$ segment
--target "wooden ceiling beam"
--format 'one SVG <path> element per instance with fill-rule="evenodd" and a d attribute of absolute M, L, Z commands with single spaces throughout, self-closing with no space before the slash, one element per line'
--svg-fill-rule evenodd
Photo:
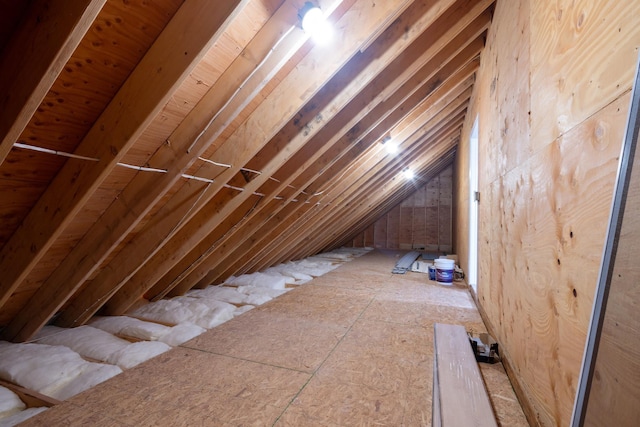
<path fill-rule="evenodd" d="M 302 235 L 306 236 L 298 245 L 298 250 L 304 258 L 318 252 L 332 241 L 341 237 L 365 214 L 370 211 L 372 207 L 383 202 L 387 198 L 405 185 L 401 180 L 396 178 L 400 171 L 397 169 L 386 176 L 362 188 L 356 196 L 342 203 L 329 208 L 328 212 L 316 216 L 322 220 L 314 225 L 310 230 L 306 230 Z M 423 160 L 427 162 L 440 157 L 455 146 L 459 136 L 462 120 L 458 120 L 448 132 L 435 147 L 426 146 L 425 150 L 433 150 L 430 160 Z M 424 152 L 419 152 L 412 157 L 414 162 L 419 161 L 421 156 L 425 156 Z M 324 233 L 318 234 L 314 232 L 322 229 Z M 335 220 L 340 217 L 340 221 Z"/>
<path fill-rule="evenodd" d="M 14 33 L 2 53 L 0 72 L 0 145 L 0 165 L 1 165 L 67 62 L 104 5 L 107 0 L 82 0 L 70 2 L 63 0 L 36 0 L 28 8 L 27 15 L 22 24 Z"/>
<path fill-rule="evenodd" d="M 318 252 L 323 243 L 318 243 L 314 244 L 321 236 L 314 236 L 313 232 L 321 230 L 323 235 L 327 232 L 333 232 L 335 226 L 336 218 L 341 218 L 338 222 L 343 223 L 347 219 L 342 216 L 347 215 L 351 212 L 352 208 L 350 207 L 340 209 L 336 206 L 331 207 L 331 218 L 327 216 L 326 207 L 318 207 L 312 211 L 313 215 L 313 223 L 308 226 L 298 223 L 292 228 L 285 230 L 280 230 L 282 234 L 278 236 L 278 239 L 272 242 L 264 252 L 267 256 L 261 256 L 260 259 L 253 259 L 250 265 L 243 268 L 239 271 L 244 272 L 258 271 L 269 265 L 273 265 L 295 259 L 305 258 Z"/>
<path fill-rule="evenodd" d="M 398 169 L 391 173 L 387 180 L 391 188 L 386 195 L 375 193 L 371 197 L 370 190 L 361 193 L 358 199 L 354 199 L 338 208 L 336 215 L 343 215 L 345 210 L 359 212 L 359 215 L 351 215 L 351 220 L 342 222 L 336 231 L 332 231 L 336 236 L 332 239 L 329 235 L 320 237 L 319 243 L 307 249 L 309 251 L 319 251 L 336 240 L 347 234 L 347 230 L 351 230 L 368 215 L 379 207 L 390 200 L 395 204 L 405 199 L 408 195 L 416 190 L 416 179 L 409 181 L 400 176 L 400 170 Z M 414 167 L 418 170 L 418 176 L 425 173 L 433 164 L 435 168 L 442 161 L 442 157 L 454 150 L 460 135 L 460 130 L 464 117 L 464 111 L 441 130 L 436 138 L 437 142 L 421 149 L 426 151 L 421 154 L 413 162 Z M 384 186 L 385 182 L 379 182 L 379 186 Z M 396 196 L 396 192 L 401 193 Z"/>
<path fill-rule="evenodd" d="M 399 193 L 397 197 L 390 198 L 381 204 L 377 210 L 370 213 L 359 221 L 359 224 L 355 224 L 350 228 L 354 231 L 350 234 L 345 234 L 341 240 L 337 240 L 331 243 L 320 251 L 330 250 L 343 246 L 354 238 L 354 237 L 367 228 L 381 217 L 397 206 L 404 200 L 409 197 L 420 188 L 405 186 L 404 193 Z M 416 180 L 426 184 L 440 173 L 447 167 L 451 165 L 455 156 L 456 149 L 452 149 L 432 163 L 425 165 L 425 169 L 418 171 Z"/>
<path fill-rule="evenodd" d="M 213 282 L 216 269 L 219 265 L 233 265 L 237 259 L 241 258 L 262 235 L 275 225 L 265 225 L 267 221 L 273 224 L 287 220 L 292 216 L 303 210 L 302 203 L 310 203 L 310 199 L 298 190 L 290 197 L 283 201 L 271 200 L 261 212 L 242 227 L 242 233 L 234 233 L 226 243 L 220 243 L 220 248 L 214 252 L 194 271 L 169 293 L 170 296 L 181 295 L 203 280 L 209 283 Z M 298 163 L 302 172 L 292 185 L 299 189 L 306 188 L 319 178 L 323 171 L 348 153 L 348 163 L 356 159 L 366 148 L 381 138 L 388 127 L 384 127 L 372 136 L 367 122 L 381 123 L 371 113 L 353 129 L 346 134 L 321 157 L 310 163 Z M 478 61 L 473 61 L 446 78 L 443 69 L 425 83 L 432 91 L 428 94 L 418 91 L 386 115 L 385 119 L 396 116 L 393 123 L 397 123 L 408 111 L 412 111 L 417 103 L 425 103 L 431 98 L 438 99 L 455 90 L 462 90 L 473 85 L 470 77 L 478 66 Z M 445 82 L 433 90 L 432 80 Z M 363 141 L 363 136 L 367 136 L 368 142 Z M 293 198 L 298 198 L 298 202 L 292 202 Z M 157 293 L 151 293 L 152 296 L 157 297 Z"/>
<path fill-rule="evenodd" d="M 251 117 L 216 151 L 214 160 L 234 166 L 217 177 L 216 182 L 225 184 L 261 147 L 265 145 L 283 124 L 283 120 L 289 120 L 298 108 L 294 103 L 302 103 L 313 95 L 327 78 L 333 74 L 362 47 L 362 43 L 371 32 L 386 22 L 387 16 L 407 7 L 407 1 L 385 2 L 383 8 L 379 3 L 374 6 L 365 1 L 359 0 L 344 14 L 336 28 L 349 28 L 340 39 L 341 44 L 332 47 L 332 55 L 328 56 L 323 48 L 314 48 L 253 113 Z M 116 281 L 104 281 L 96 290 L 100 296 L 109 292 L 114 293 L 120 290 L 125 280 L 129 278 L 127 286 L 111 304 L 111 309 L 121 309 L 130 301 L 138 298 L 172 265 L 160 266 L 156 264 L 165 254 L 178 260 L 203 237 L 198 234 L 190 234 L 184 231 L 183 238 L 170 239 L 175 243 L 166 243 L 166 237 L 160 241 L 150 239 L 154 249 L 162 247 L 161 256 L 152 256 L 160 251 L 154 251 L 151 257 L 147 251 L 140 264 L 143 271 L 153 265 L 152 274 L 153 278 L 138 276 L 144 283 L 136 283 L 140 279 L 132 280 L 136 272 L 126 272 Z M 215 218 L 207 217 L 207 224 L 214 224 L 234 210 L 241 201 L 241 197 L 237 200 L 227 200 L 220 208 L 225 211 Z M 80 314 L 86 319 L 86 306 L 92 304 L 93 295 L 87 295 L 78 300 L 79 296 L 74 298 L 78 302 L 72 312 Z M 203 199 L 202 206 L 219 192 L 209 189 Z M 65 323 L 80 321 L 73 315 L 65 316 Z M 252 193 L 256 184 L 251 182 L 247 185 L 246 194 Z M 347 100 L 350 95 L 346 89 L 339 94 Z M 198 213 L 193 213 L 194 220 L 186 223 L 197 224 Z M 134 251 L 129 254 L 139 260 L 138 252 Z M 355 82 L 351 87 L 356 87 L 361 83 Z M 120 297 L 125 303 L 116 303 Z M 324 116 L 331 116 L 328 111 Z M 221 152 L 228 153 L 221 157 Z M 285 148 L 284 155 L 288 154 Z"/>
<path fill-rule="evenodd" d="M 207 150 L 225 128 L 260 91 L 302 45 L 306 38 L 296 26 L 298 9 L 293 5 L 288 3 L 278 9 L 273 16 L 257 33 L 243 51 L 212 86 L 148 162 L 147 166 L 168 171 L 162 175 L 138 173 L 44 283 L 28 304 L 2 332 L 6 338 L 19 341 L 27 340 L 44 325 L 99 267 L 107 257 L 176 183 L 193 163 Z"/>
<path fill-rule="evenodd" d="M 318 94 L 321 101 L 315 98 L 303 109 L 303 113 L 285 127 L 258 155 L 264 157 L 265 163 L 261 169 L 262 173 L 246 184 L 243 193 L 231 198 L 214 198 L 210 204 L 195 215 L 193 219 L 132 277 L 105 306 L 105 313 L 116 314 L 123 313 L 138 299 L 175 268 L 174 272 L 179 274 L 178 280 L 188 273 L 187 269 L 193 268 L 192 263 L 203 259 L 202 254 L 213 244 L 218 241 L 221 231 L 215 232 L 215 228 L 222 218 L 232 214 L 242 200 L 256 191 L 281 167 L 321 129 L 333 120 L 335 115 L 371 81 L 376 81 L 376 77 L 384 68 L 385 62 L 374 61 L 370 53 L 366 52 L 354 58 L 358 66 L 348 68 L 336 76 L 336 81 L 345 78 L 350 83 L 325 86 L 333 88 Z M 371 28 L 367 28 L 364 14 L 356 18 L 352 12 L 360 7 L 373 19 L 369 25 L 374 24 L 377 32 L 380 27 L 388 24 L 388 16 L 380 16 L 380 7 L 356 3 L 352 9 L 346 13 L 337 27 L 348 28 L 353 25 L 357 25 L 357 32 L 352 27 L 341 39 L 345 47 L 349 45 L 346 41 L 346 36 L 354 38 L 355 33 L 370 34 Z M 388 12 L 396 13 L 400 9 L 404 9 L 408 3 L 401 4 L 385 3 Z M 168 277 L 164 293 L 168 292 L 177 282 L 174 277 Z M 394 51 L 386 55 L 389 61 L 400 54 Z M 400 25 L 396 22 L 390 32 L 399 31 Z M 334 49 L 332 60 L 340 57 L 339 53 Z M 275 108 L 275 113 L 282 115 L 283 108 Z M 308 82 L 311 76 L 307 73 L 305 77 Z M 410 43 L 406 39 L 400 45 Z M 292 93 L 288 91 L 286 96 L 291 97 Z M 327 62 L 325 54 L 322 61 Z M 341 48 L 345 53 L 349 49 Z M 358 77 L 352 78 L 357 73 Z"/>
<path fill-rule="evenodd" d="M 458 107 L 459 113 L 452 117 L 443 112 L 427 133 L 416 137 L 415 142 L 402 149 L 402 153 L 387 161 L 380 160 L 384 155 L 380 153 L 364 162 L 358 167 L 354 167 L 344 176 L 339 185 L 327 190 L 327 196 L 313 213 L 300 222 L 302 229 L 294 232 L 302 236 L 312 235 L 314 231 L 323 230 L 323 235 L 334 226 L 331 221 L 335 221 L 339 217 L 339 223 L 346 223 L 354 214 L 352 206 L 358 198 L 368 194 L 367 191 L 374 191 L 377 196 L 382 196 L 391 183 L 398 181 L 398 174 L 404 165 L 416 159 L 416 153 L 427 153 L 423 150 L 434 150 L 433 144 L 437 145 L 439 141 L 445 141 L 449 137 L 458 133 L 464 112 L 464 105 Z M 285 244 L 285 247 L 289 248 L 287 255 L 277 260 L 280 262 L 290 256 L 295 256 L 295 251 L 301 248 L 293 249 Z M 332 217 L 338 208 L 346 210 L 340 216 Z"/>
<path fill-rule="evenodd" d="M 318 213 L 321 222 L 316 224 L 315 229 L 325 229 L 327 235 L 305 239 L 306 243 L 303 250 L 304 255 L 317 251 L 326 246 L 326 242 L 335 240 L 335 234 L 343 235 L 335 229 L 344 226 L 343 230 L 349 230 L 348 225 L 356 222 L 363 216 L 390 197 L 406 183 L 401 176 L 401 171 L 404 165 L 411 163 L 415 169 L 418 163 L 434 161 L 436 155 L 440 154 L 445 146 L 456 141 L 464 112 L 462 112 L 456 117 L 450 117 L 441 125 L 439 129 L 423 139 L 424 142 L 413 146 L 405 160 L 387 166 L 373 179 L 360 186 L 354 191 L 347 191 L 342 194 L 329 206 L 324 206 L 324 212 Z M 330 222 L 331 217 L 335 218 L 341 217 L 340 225 Z"/>
<path fill-rule="evenodd" d="M 270 230 L 276 228 L 276 224 L 271 224 L 262 231 L 257 234 L 270 236 L 261 240 L 268 242 L 274 242 L 280 239 L 284 239 L 291 231 L 300 227 L 307 228 L 312 222 L 312 215 L 317 215 L 311 211 L 316 210 L 318 206 L 322 206 L 322 210 L 327 204 L 336 203 L 336 197 L 346 197 L 351 182 L 357 182 L 360 178 L 364 181 L 374 176 L 385 166 L 383 159 L 385 155 L 377 147 L 369 150 L 370 154 L 361 155 L 357 160 L 349 160 L 330 170 L 325 171 L 326 177 L 323 181 L 330 187 L 322 189 L 323 197 L 319 203 L 313 198 L 308 199 L 314 203 L 309 207 L 305 205 L 306 210 L 310 211 L 308 215 L 303 218 L 300 218 L 296 224 L 287 222 L 285 229 L 279 229 L 281 234 L 277 234 L 269 233 Z M 442 113 L 440 119 L 437 115 L 433 122 L 443 121 L 447 119 L 447 113 Z M 224 275 L 231 274 L 236 267 L 229 268 L 228 270 L 215 280 L 224 279 Z M 442 124 L 431 123 L 429 127 L 432 131 L 436 131 Z M 406 154 L 411 151 L 411 147 L 408 147 L 402 151 Z M 340 177 L 340 182 L 335 184 L 335 177 Z M 261 253 L 270 253 L 270 250 L 262 250 Z M 358 184 L 353 185 L 352 190 L 358 188 Z M 212 275 L 208 277 L 212 280 Z M 396 162 L 400 160 L 395 159 Z"/>
<path fill-rule="evenodd" d="M 185 2 L 174 16 L 78 146 L 76 154 L 101 159 L 97 162 L 68 160 L 18 228 L 0 252 L 0 269 L 3 273 L 0 284 L 0 308 L 4 305 L 11 295 L 73 219 L 149 124 L 179 85 L 223 32 L 244 0 L 233 0 L 222 5 L 209 2 Z M 203 15 L 208 16 L 206 20 L 200 19 Z M 191 29 L 184 33 L 186 27 Z"/>
<path fill-rule="evenodd" d="M 347 242 L 351 240 L 358 234 L 367 228 L 379 218 L 386 214 L 404 200 L 409 197 L 420 188 L 414 184 L 413 186 L 404 185 L 406 187 L 398 192 L 398 193 L 387 199 L 374 210 L 370 211 L 352 226 L 350 228 L 357 231 L 341 239 L 331 243 L 320 251 L 331 250 L 330 248 L 341 247 Z M 415 181 L 426 184 L 431 179 L 452 163 L 455 152 L 455 149 L 453 149 L 441 156 L 433 162 L 424 166 L 424 169 L 417 171 Z"/>
<path fill-rule="evenodd" d="M 434 91 L 435 87 L 478 54 L 482 43 L 469 43 L 468 36 L 474 37 L 486 28 L 486 23 L 481 23 L 481 30 L 471 26 L 469 31 L 462 31 L 463 27 L 457 28 L 456 24 L 445 20 L 444 27 L 461 34 L 449 44 L 454 46 L 459 43 L 463 45 L 468 43 L 471 48 L 445 49 L 438 43 L 431 44 L 443 50 L 439 52 L 430 51 L 428 56 L 422 53 L 422 35 L 411 46 L 417 46 L 420 50 L 413 52 L 408 49 L 404 52 L 364 90 L 359 94 L 278 171 L 278 176 L 286 177 L 272 192 L 261 187 L 258 191 L 264 194 L 267 201 L 281 193 L 301 173 L 309 174 L 321 170 L 323 156 L 328 161 L 341 156 L 356 135 L 352 132 L 355 127 L 367 129 L 397 109 L 400 103 L 407 110 Z M 234 232 L 213 232 L 201 242 L 148 291 L 148 296 L 159 298 L 170 292 L 172 288 L 179 285 L 188 276 L 192 276 L 179 290 L 188 289 L 204 277 L 207 271 L 225 259 L 212 245 L 220 245 L 223 249 L 231 250 L 226 241 L 233 237 Z M 271 204 L 269 208 L 265 208 L 268 202 L 261 204 L 247 217 L 241 218 L 246 222 L 242 227 L 242 233 L 249 237 L 254 235 L 253 228 L 259 227 L 261 223 L 292 200 L 288 200 L 279 204 Z M 408 65 L 407 62 L 421 66 L 412 76 L 399 77 L 399 71 L 418 67 Z M 390 94 L 382 103 L 375 105 L 387 90 Z M 334 147 L 339 147 L 336 153 L 325 156 L 326 152 L 331 152 Z M 445 30 L 443 37 L 450 41 L 449 34 Z M 239 245 L 242 237 L 238 237 L 233 244 Z M 253 215 L 264 218 L 253 221 Z M 303 189 L 308 183 L 297 185 Z M 431 61 L 427 64 L 423 64 L 427 59 Z M 408 99 L 413 104 L 407 105 Z"/>
<path fill-rule="evenodd" d="M 480 26 L 476 26 L 476 31 L 475 29 L 472 33 L 474 36 L 483 31 L 487 28 L 488 24 L 490 18 L 488 13 L 486 13 L 485 17 L 482 19 L 478 19 L 477 22 L 481 22 Z M 215 258 L 218 259 L 219 255 L 216 251 L 215 256 Z M 474 19 L 475 15 L 474 16 L 470 19 Z"/>
<path fill-rule="evenodd" d="M 355 145 L 349 148 L 349 155 L 345 156 L 329 168 L 322 167 L 322 176 L 313 186 L 314 190 L 310 191 L 312 195 L 332 181 L 337 176 L 342 176 L 354 162 L 363 160 L 358 160 L 366 150 L 370 150 L 371 144 L 378 140 L 379 134 L 366 143 L 362 141 Z M 458 84 L 448 85 L 446 79 L 440 90 L 434 91 L 433 96 L 436 101 L 430 101 L 430 98 L 425 99 L 423 103 L 427 104 L 431 104 L 431 118 L 424 114 L 421 118 L 423 123 L 430 123 L 430 120 L 437 116 L 437 112 L 441 111 L 449 104 L 459 97 L 461 92 L 469 88 L 470 82 L 468 79 L 461 82 L 462 76 L 466 76 L 469 71 L 462 67 L 463 72 L 461 77 L 450 79 Z M 270 241 L 278 237 L 268 232 L 274 229 L 277 225 L 271 219 L 268 224 L 263 229 L 252 234 L 252 236 L 257 236 L 256 245 L 261 241 Z M 299 210 L 308 210 L 315 205 L 317 199 L 312 196 L 307 196 L 305 200 L 313 202 L 313 205 L 300 205 Z M 207 275 L 209 282 L 220 279 L 216 274 L 216 270 L 214 265 L 210 266 L 211 273 Z M 287 226 L 283 232 L 294 224 L 286 217 L 282 220 L 286 221 Z M 406 127 L 411 129 L 406 136 L 418 129 L 417 125 L 410 127 L 407 123 Z M 231 267 L 223 274 L 235 274 L 235 267 Z M 296 183 L 297 188 L 304 188 L 300 183 Z M 369 168 L 373 165 L 367 163 L 365 168 Z M 306 221 L 296 217 L 302 224 Z M 239 259 L 239 253 L 234 258 Z M 268 239 L 263 237 L 269 235 Z M 298 195 L 302 200 L 302 195 Z M 235 266 L 235 262 L 230 264 Z M 462 89 L 458 90 L 459 85 Z M 466 96 L 470 93 L 470 89 Z"/>
<path fill-rule="evenodd" d="M 358 191 L 360 181 L 365 182 L 380 173 L 388 164 L 382 161 L 384 155 L 380 153 L 372 158 L 361 161 L 359 166 L 351 168 L 346 172 L 341 174 L 341 179 L 337 186 L 326 190 L 321 201 L 321 205 L 314 203 L 305 216 L 294 223 L 290 224 L 284 229 L 277 227 L 279 234 L 275 235 L 271 234 L 272 244 L 279 241 L 295 258 L 295 250 L 285 242 L 290 241 L 291 232 L 302 233 L 310 232 L 315 222 L 320 221 L 325 217 L 320 213 L 330 206 L 339 203 L 338 199 L 348 197 Z M 260 268 L 266 266 L 280 257 L 279 251 L 268 248 L 259 252 L 267 255 L 269 261 L 259 264 Z M 411 149 L 406 149 L 391 162 L 396 163 L 410 155 Z M 247 261 L 252 264 L 254 269 L 258 261 L 255 259 Z M 248 266 L 237 271 L 240 273 L 245 272 Z M 222 276 L 229 274 L 229 268 Z M 319 226 L 318 230 L 326 231 Z M 442 118 L 447 120 L 444 113 Z M 263 230 L 269 235 L 268 230 Z M 435 125 L 434 130 L 439 127 Z"/>
<path fill-rule="evenodd" d="M 482 28 L 479 29 L 479 31 L 484 31 L 484 29 L 486 29 L 490 20 L 490 16 L 488 11 L 486 14 L 486 18 L 485 18 L 483 23 L 482 24 Z M 488 5 L 490 3 L 489 1 Z"/>

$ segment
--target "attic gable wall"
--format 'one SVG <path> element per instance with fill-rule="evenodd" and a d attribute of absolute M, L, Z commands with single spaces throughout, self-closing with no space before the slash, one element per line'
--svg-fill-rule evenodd
<path fill-rule="evenodd" d="M 422 185 L 400 203 L 367 226 L 365 230 L 359 233 L 349 242 L 349 246 L 358 247 L 371 247 L 383 249 L 417 250 L 452 253 L 453 249 L 452 244 L 452 208 L 453 188 L 452 184 L 453 166 L 450 165 L 437 175 Z M 421 185 L 415 181 L 414 186 Z"/>

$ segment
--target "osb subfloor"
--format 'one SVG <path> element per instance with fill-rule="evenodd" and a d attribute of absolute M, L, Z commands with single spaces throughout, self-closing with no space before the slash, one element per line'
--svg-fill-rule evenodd
<path fill-rule="evenodd" d="M 68 425 L 125 426 L 367 426 L 427 426 L 431 424 L 433 322 L 458 323 L 475 332 L 484 332 L 485 328 L 467 290 L 460 286 L 441 286 L 427 280 L 424 273 L 392 275 L 391 270 L 401 253 L 375 250 L 266 304 L 248 312 L 176 348 L 91 389 L 28 421 L 25 425 L 40 426 Z M 501 426 L 527 426 L 526 421 L 502 366 L 482 364 L 482 370 Z"/>

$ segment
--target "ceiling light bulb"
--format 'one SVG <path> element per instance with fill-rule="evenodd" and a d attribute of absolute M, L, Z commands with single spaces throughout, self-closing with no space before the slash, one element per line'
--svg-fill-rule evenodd
<path fill-rule="evenodd" d="M 405 168 L 402 172 L 403 175 L 405 179 L 410 180 L 414 178 L 414 172 L 409 168 Z"/>
<path fill-rule="evenodd" d="M 392 154 L 394 154 L 398 152 L 398 143 L 390 138 L 386 139 L 383 143 L 385 149 L 387 153 Z"/>
<path fill-rule="evenodd" d="M 331 40 L 333 32 L 331 26 L 326 20 L 324 15 L 321 9 L 309 2 L 307 2 L 300 11 L 301 21 L 301 25 L 306 34 L 307 34 L 313 38 L 315 42 L 322 45 L 327 43 Z"/>

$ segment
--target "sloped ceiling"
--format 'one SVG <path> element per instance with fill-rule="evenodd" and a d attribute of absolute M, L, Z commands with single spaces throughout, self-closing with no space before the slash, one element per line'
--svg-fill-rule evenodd
<path fill-rule="evenodd" d="M 153 0 L 37 0 L 21 2 L 2 0 L 0 101 L 3 105 L 0 126 L 0 323 L 3 339 L 25 341 L 52 319 L 60 326 L 79 326 L 96 313 L 120 314 L 145 301 L 181 294 L 192 287 L 220 282 L 230 275 L 249 272 L 339 246 L 452 162 L 491 17 L 493 1 L 481 0 L 318 0 L 335 31 L 328 45 L 318 46 L 300 30 L 298 14 L 303 0 Z M 401 144 L 399 154 L 387 155 L 380 142 L 388 135 Z M 409 183 L 399 174 L 407 166 L 418 175 Z"/>

